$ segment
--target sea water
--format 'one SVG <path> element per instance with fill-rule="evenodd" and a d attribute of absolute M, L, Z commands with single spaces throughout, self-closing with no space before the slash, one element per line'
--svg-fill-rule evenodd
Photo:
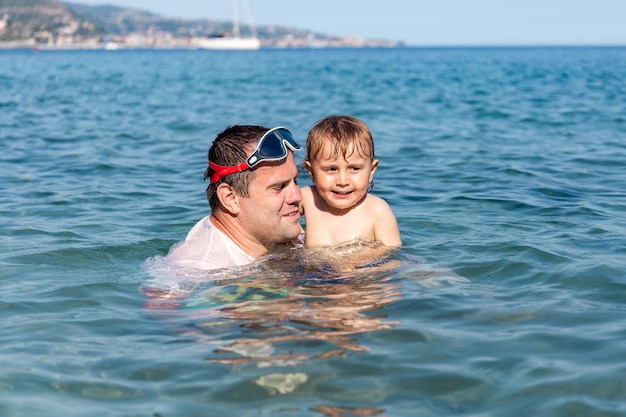
<path fill-rule="evenodd" d="M 610 48 L 430 48 L 330 50 L 268 50 L 237 52 L 147 50 L 91 51 L 0 51 L 0 416 L 444 416 L 626 416 L 626 48 Z M 211 273 L 171 271 L 162 258 L 208 210 L 202 181 L 208 147 L 216 134 L 230 124 L 284 125 L 302 142 L 314 122 L 328 114 L 349 114 L 363 119 L 372 130 L 380 163 L 373 192 L 388 201 L 397 216 L 404 245 L 398 250 L 348 269 L 308 251 L 294 251 L 241 268 Z M 363 245 L 340 253 L 339 261 L 376 249 Z M 299 182 L 311 183 L 304 171 Z"/>

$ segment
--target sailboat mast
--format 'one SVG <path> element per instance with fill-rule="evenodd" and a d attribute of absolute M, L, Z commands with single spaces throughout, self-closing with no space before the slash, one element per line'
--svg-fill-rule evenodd
<path fill-rule="evenodd" d="M 233 24 L 233 36 L 235 37 L 239 37 L 239 9 L 238 0 L 232 0 Z"/>
<path fill-rule="evenodd" d="M 203 49 L 226 50 L 258 50 L 261 44 L 256 32 L 253 22 L 249 26 L 252 36 L 240 37 L 240 19 L 239 0 L 231 0 L 233 17 L 233 21 L 232 34 L 225 36 L 215 37 L 204 39 L 199 43 L 199 47 Z M 252 22 L 251 14 L 249 10 L 245 10 L 250 14 L 250 21 Z M 244 1 L 244 3 L 247 9 L 247 2 Z"/>

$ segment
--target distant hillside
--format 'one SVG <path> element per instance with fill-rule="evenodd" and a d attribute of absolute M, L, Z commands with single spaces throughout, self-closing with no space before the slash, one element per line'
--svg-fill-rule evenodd
<path fill-rule="evenodd" d="M 80 18 L 65 4 L 57 0 L 0 0 L 0 40 L 16 40 L 61 35 L 69 33 L 79 36 L 94 36 L 102 32 L 93 23 Z"/>
<path fill-rule="evenodd" d="M 232 29 L 232 22 L 209 19 L 179 19 L 163 17 L 147 11 L 111 6 L 90 6 L 73 3 L 65 3 L 72 12 L 92 22 L 98 27 L 103 29 L 105 34 L 114 35 L 127 35 L 133 33 L 146 33 L 150 31 L 157 31 L 170 33 L 177 37 L 185 37 L 208 36 Z M 310 31 L 299 30 L 294 28 L 268 27 L 256 27 L 260 39 L 280 38 L 290 34 L 296 37 L 305 37 L 311 35 Z M 242 21 L 241 26 L 242 35 L 249 35 L 249 28 Z M 327 35 L 315 34 L 316 36 L 327 37 Z"/>
<path fill-rule="evenodd" d="M 0 40 L 18 40 L 48 33 L 56 35 L 67 33 L 86 36 L 99 34 L 112 36 L 127 35 L 135 33 L 165 32 L 177 37 L 198 36 L 206 36 L 230 30 L 231 22 L 206 19 L 180 19 L 166 18 L 147 11 L 111 6 L 90 6 L 76 3 L 62 2 L 58 0 L 0 0 L 0 20 L 5 16 L 5 29 L 0 23 Z M 257 27 L 259 37 L 264 39 L 279 38 L 289 35 L 301 38 L 311 37 L 311 32 L 292 28 L 270 27 Z M 243 23 L 240 30 L 245 35 L 248 28 Z M 328 37 L 321 34 L 313 34 L 318 37 Z"/>
<path fill-rule="evenodd" d="M 167 18 L 147 11 L 111 6 L 90 6 L 77 3 L 62 2 L 58 0 L 0 0 L 0 47 L 21 47 L 31 45 L 54 47 L 95 47 L 111 40 L 126 47 L 190 47 L 196 39 L 231 30 L 231 22 L 208 19 L 183 19 Z M 369 40 L 353 37 L 336 37 L 290 27 L 270 26 L 259 26 L 255 28 L 263 47 L 315 47 L 331 46 L 335 47 L 350 46 L 365 47 L 378 46 L 389 47 L 402 46 L 398 42 L 379 40 Z M 242 22 L 240 30 L 243 36 L 250 34 L 250 29 Z"/>
<path fill-rule="evenodd" d="M 107 35 L 127 35 L 133 33 L 146 33 L 150 31 L 155 31 L 168 32 L 178 36 L 191 36 L 195 31 L 202 35 L 207 25 L 206 22 L 164 18 L 159 15 L 146 11 L 124 8 L 113 6 L 90 6 L 73 3 L 66 3 L 69 8 L 76 14 L 92 22 L 104 31 Z M 219 27 L 221 22 L 211 21 L 210 27 Z M 196 25 L 200 22 L 200 26 Z"/>

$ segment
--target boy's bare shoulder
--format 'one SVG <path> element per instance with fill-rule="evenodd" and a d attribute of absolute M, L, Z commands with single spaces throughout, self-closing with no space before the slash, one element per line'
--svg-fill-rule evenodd
<path fill-rule="evenodd" d="M 304 187 L 300 187 L 301 192 L 304 196 L 305 193 L 309 194 L 309 195 L 313 193 L 313 186 L 302 186 Z"/>
<path fill-rule="evenodd" d="M 386 209 L 390 208 L 389 204 L 382 198 L 378 196 L 372 194 L 368 194 L 366 200 L 366 202 L 368 210 L 382 209 Z"/>
<path fill-rule="evenodd" d="M 314 187 L 312 186 L 304 186 L 306 187 L 301 187 L 301 193 L 303 197 L 303 201 L 308 202 L 312 202 L 314 198 L 314 196 L 316 192 Z"/>
<path fill-rule="evenodd" d="M 314 190 L 312 186 L 306 186 L 300 188 L 302 196 L 302 200 L 300 204 L 300 214 L 305 213 L 308 206 L 310 211 L 313 207 L 314 195 L 313 196 Z"/>

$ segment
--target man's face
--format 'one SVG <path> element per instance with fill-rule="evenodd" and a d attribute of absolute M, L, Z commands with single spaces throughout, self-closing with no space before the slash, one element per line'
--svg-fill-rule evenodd
<path fill-rule="evenodd" d="M 256 168 L 254 180 L 249 185 L 249 197 L 241 199 L 241 210 L 239 217 L 244 230 L 255 240 L 272 249 L 274 245 L 290 241 L 296 238 L 301 232 L 299 204 L 303 198 L 297 183 L 298 170 L 292 153 L 290 152 L 284 161 Z"/>

